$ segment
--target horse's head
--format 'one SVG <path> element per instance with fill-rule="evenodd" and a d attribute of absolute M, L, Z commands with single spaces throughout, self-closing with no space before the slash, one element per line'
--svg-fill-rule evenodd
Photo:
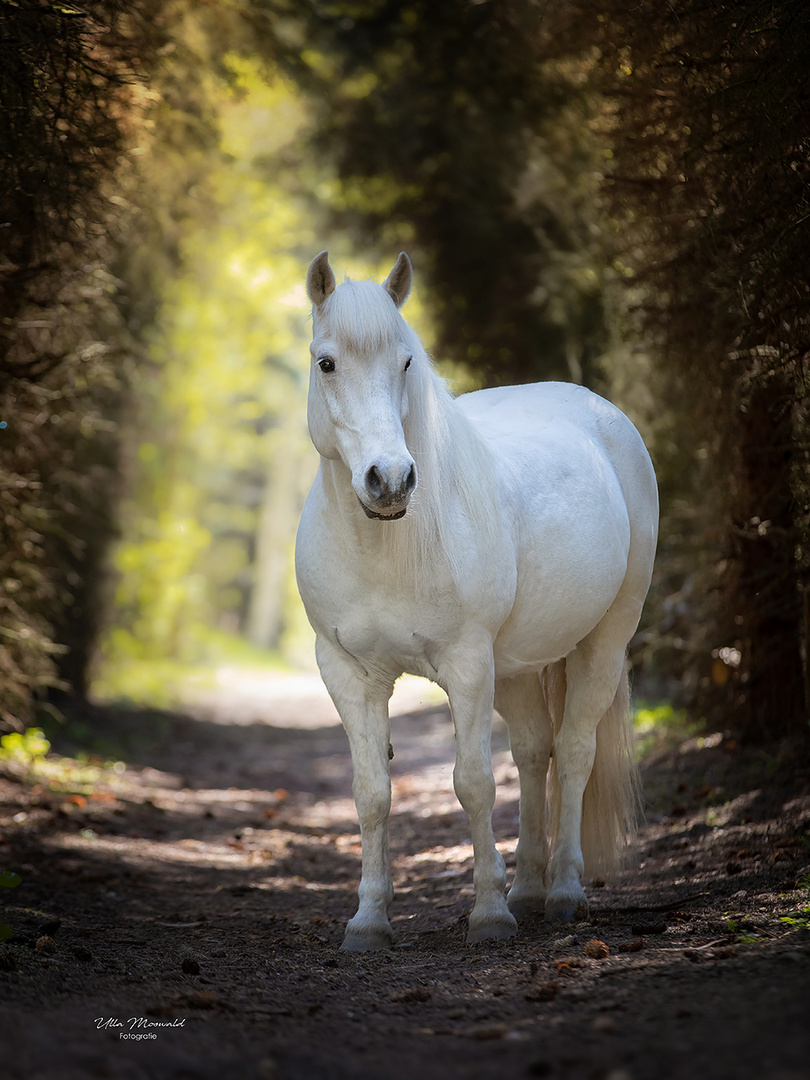
<path fill-rule="evenodd" d="M 411 262 L 403 252 L 383 286 L 370 281 L 347 281 L 337 286 L 325 250 L 312 261 L 307 276 L 307 293 L 313 305 L 312 363 L 308 403 L 308 423 L 313 444 L 323 457 L 342 460 L 351 473 L 352 486 L 367 516 L 390 521 L 403 517 L 416 484 L 416 467 L 405 441 L 404 424 L 408 414 L 408 369 L 413 358 L 415 338 L 398 311 L 410 292 L 412 277 Z"/>

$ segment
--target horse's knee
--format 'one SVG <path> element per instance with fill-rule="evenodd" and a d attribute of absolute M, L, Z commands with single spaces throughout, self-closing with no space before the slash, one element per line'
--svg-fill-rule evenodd
<path fill-rule="evenodd" d="M 363 828 L 368 828 L 384 823 L 389 817 L 391 802 L 390 780 L 387 774 L 377 776 L 365 774 L 356 776 L 353 785 L 353 793 L 360 823 Z"/>

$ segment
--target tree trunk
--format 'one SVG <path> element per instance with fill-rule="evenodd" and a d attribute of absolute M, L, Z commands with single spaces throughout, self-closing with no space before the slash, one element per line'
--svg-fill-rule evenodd
<path fill-rule="evenodd" d="M 738 460 L 738 494 L 732 541 L 734 564 L 731 598 L 742 658 L 738 674 L 735 723 L 746 737 L 761 740 L 808 733 L 802 644 L 805 624 L 796 553 L 798 540 L 792 484 L 794 439 L 791 405 L 794 396 L 787 376 L 775 373 L 756 386 L 739 414 L 734 436 Z"/>
<path fill-rule="evenodd" d="M 251 643 L 271 649 L 278 645 L 283 626 L 285 585 L 290 566 L 290 539 L 294 532 L 295 518 L 298 513 L 300 457 L 297 450 L 299 432 L 288 425 L 271 433 L 268 470 L 256 534 L 253 582 L 248 604 L 246 634 Z"/>

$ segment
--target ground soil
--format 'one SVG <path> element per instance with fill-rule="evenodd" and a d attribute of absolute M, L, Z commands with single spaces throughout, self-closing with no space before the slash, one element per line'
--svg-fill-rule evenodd
<path fill-rule="evenodd" d="M 25 1080 L 183 1080 L 227 1076 L 233 1080 L 428 1080 L 548 1077 L 617 1080 L 806 1080 L 810 1075 L 810 778 L 810 762 L 793 747 L 744 747 L 728 732 L 662 747 L 644 765 L 648 818 L 634 845 L 634 862 L 616 883 L 588 882 L 591 920 L 563 926 L 526 921 L 515 940 L 465 946 L 465 923 L 471 906 L 472 863 L 467 823 L 452 792 L 453 738 L 446 709 L 412 685 L 399 694 L 394 722 L 392 845 L 396 895 L 391 914 L 397 942 L 389 951 L 361 954 L 339 953 L 344 923 L 354 910 L 360 850 L 345 735 L 319 685 L 308 678 L 264 681 L 233 673 L 217 694 L 204 696 L 185 712 L 74 708 L 55 749 L 74 756 L 90 744 L 127 765 L 82 782 L 44 783 L 7 767 L 0 772 L 0 867 L 19 872 L 23 884 L 0 897 L 15 935 L 0 953 L 0 1077 Z M 498 795 L 494 831 L 509 868 L 513 865 L 519 791 L 504 729 L 496 723 L 493 742 Z"/>

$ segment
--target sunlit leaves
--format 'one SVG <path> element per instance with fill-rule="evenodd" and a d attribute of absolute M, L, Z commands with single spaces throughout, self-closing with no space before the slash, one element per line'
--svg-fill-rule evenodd
<path fill-rule="evenodd" d="M 167 283 L 151 348 L 157 378 L 143 386 L 135 495 L 128 510 L 126 535 L 116 557 L 119 579 L 116 597 L 118 624 L 107 640 L 108 659 L 119 662 L 124 656 L 194 660 L 200 653 L 208 625 L 237 626 L 252 589 L 255 564 L 254 545 L 265 488 L 273 482 L 274 432 L 283 427 L 288 467 L 299 472 L 306 452 L 305 401 L 308 366 L 308 331 L 301 251 L 314 250 L 316 241 L 308 214 L 273 176 L 273 162 L 291 150 L 302 121 L 302 106 L 283 79 L 266 81 L 255 64 L 233 57 L 226 62 L 230 77 L 217 83 L 209 107 L 217 110 L 221 135 L 219 151 L 211 155 L 205 180 L 207 197 L 200 210 L 214 208 L 187 221 L 180 243 L 181 272 Z M 289 544 L 300 499 L 300 491 L 292 487 L 285 544 Z"/>

